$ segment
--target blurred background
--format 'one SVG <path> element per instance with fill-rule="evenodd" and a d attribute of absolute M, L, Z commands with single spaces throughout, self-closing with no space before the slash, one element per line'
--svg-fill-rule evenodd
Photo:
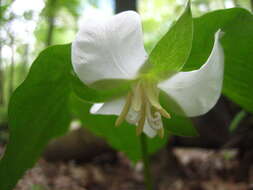
<path fill-rule="evenodd" d="M 145 47 L 149 52 L 155 44 L 181 12 L 186 0 L 0 0 L 0 133 L 1 153 L 8 140 L 8 127 L 7 110 L 8 102 L 13 91 L 25 78 L 34 59 L 38 56 L 39 52 L 48 46 L 58 44 L 70 43 L 74 38 L 81 20 L 90 17 L 109 17 L 114 14 L 126 10 L 137 10 L 142 16 Z M 159 152 L 157 157 L 152 158 L 154 163 L 153 170 L 164 177 L 158 179 L 160 184 L 159 189 L 210 190 L 208 189 L 247 190 L 253 189 L 253 174 L 252 167 L 253 157 L 252 150 L 253 146 L 252 117 L 228 100 L 222 97 L 214 109 L 206 115 L 192 120 L 200 133 L 200 138 L 191 138 L 171 137 L 168 146 Z M 17 189 L 30 189 L 34 190 L 53 189 L 70 189 L 74 190 L 85 189 L 143 189 L 141 176 L 138 172 L 141 164 L 133 165 L 122 155 L 110 149 L 103 140 L 94 136 L 84 129 L 76 129 L 66 136 L 54 142 L 48 146 L 43 159 L 19 184 Z M 197 17 L 210 11 L 220 9 L 236 7 L 242 7 L 249 10 L 253 9 L 253 1 L 249 0 L 192 0 L 193 17 Z M 108 176 L 115 179 L 115 183 L 109 183 Z M 73 122 L 74 128 L 78 128 L 79 122 Z M 91 145 L 98 147 L 94 149 L 84 148 Z M 160 160 L 161 154 L 166 160 Z M 81 165 L 77 163 L 86 163 Z"/>

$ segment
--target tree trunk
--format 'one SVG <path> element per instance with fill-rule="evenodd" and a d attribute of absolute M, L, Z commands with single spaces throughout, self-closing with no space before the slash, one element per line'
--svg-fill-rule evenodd
<path fill-rule="evenodd" d="M 3 79 L 4 81 L 2 66 L 2 47 L 1 38 L 0 40 L 0 106 L 3 105 L 4 101 L 3 100 L 3 83 L 4 85 L 3 81 L 4 83 Z"/>
<path fill-rule="evenodd" d="M 29 44 L 25 44 L 24 51 L 23 59 L 22 68 L 21 75 L 20 79 L 22 79 L 19 81 L 22 81 L 26 78 L 28 70 L 29 58 Z"/>
<path fill-rule="evenodd" d="M 9 90 L 8 99 L 9 101 L 14 88 L 14 60 L 15 62 L 14 58 L 15 54 L 14 45 L 14 35 L 13 37 L 11 33 L 10 37 L 11 39 L 11 53 L 12 51 L 11 58 L 10 72 L 9 75 Z"/>
<path fill-rule="evenodd" d="M 3 105 L 4 101 L 3 103 L 3 81 L 4 77 L 3 79 L 2 63 L 2 39 L 0 35 L 0 106 Z M 2 5 L 2 1 L 0 0 L 0 6 Z M 2 23 L 1 22 L 0 24 L 1 28 L 2 27 Z M 1 19 L 0 17 L 0 23 L 1 21 Z"/>
<path fill-rule="evenodd" d="M 48 27 L 48 29 L 46 41 L 46 45 L 48 46 L 52 45 L 53 39 L 53 35 L 55 24 L 55 15 L 56 17 L 55 12 L 56 0 L 49 0 L 48 6 L 49 6 L 48 10 L 49 10 L 47 17 Z"/>
<path fill-rule="evenodd" d="M 115 5 L 116 11 L 115 9 L 116 13 L 119 13 L 123 11 L 130 10 L 135 10 L 136 12 L 137 8 L 137 0 L 115 0 L 116 7 Z"/>

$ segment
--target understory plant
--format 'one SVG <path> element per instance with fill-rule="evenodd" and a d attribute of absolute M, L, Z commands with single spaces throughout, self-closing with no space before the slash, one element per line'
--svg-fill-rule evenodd
<path fill-rule="evenodd" d="M 26 79 L 14 92 L 10 101 L 8 114 L 9 118 L 10 139 L 4 155 L 0 163 L 0 190 L 9 190 L 13 189 L 26 170 L 32 167 L 39 158 L 45 146 L 54 138 L 66 134 L 73 119 L 79 119 L 85 127 L 95 134 L 103 138 L 115 149 L 124 153 L 128 158 L 134 162 L 142 159 L 144 164 L 144 177 L 147 190 L 153 189 L 152 178 L 149 169 L 149 155 L 155 152 L 166 144 L 170 135 L 189 136 L 197 136 L 197 132 L 189 118 L 205 114 L 213 108 L 222 93 L 248 112 L 253 112 L 253 53 L 253 15 L 246 10 L 239 8 L 225 9 L 212 12 L 197 18 L 192 17 L 189 1 L 182 14 L 172 25 L 149 54 L 145 50 L 144 46 L 141 20 L 140 15 L 133 11 L 126 11 L 106 19 L 92 19 L 83 21 L 76 37 L 71 44 L 51 46 L 43 51 L 34 62 Z M 239 70 L 244 75 L 238 75 Z"/>

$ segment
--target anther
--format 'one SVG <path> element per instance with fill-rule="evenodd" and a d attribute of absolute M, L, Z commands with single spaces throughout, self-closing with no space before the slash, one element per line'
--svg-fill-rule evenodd
<path fill-rule="evenodd" d="M 166 118 L 170 119 L 171 117 L 171 116 L 165 109 L 161 108 L 156 110 L 160 113 L 160 114 Z"/>
<path fill-rule="evenodd" d="M 163 138 L 164 136 L 164 128 L 162 128 L 158 130 L 158 134 L 160 138 Z"/>
<path fill-rule="evenodd" d="M 115 126 L 117 126 L 121 125 L 128 113 L 131 105 L 132 94 L 133 93 L 129 92 L 126 99 L 126 102 L 123 108 L 121 113 L 118 117 L 115 123 Z"/>

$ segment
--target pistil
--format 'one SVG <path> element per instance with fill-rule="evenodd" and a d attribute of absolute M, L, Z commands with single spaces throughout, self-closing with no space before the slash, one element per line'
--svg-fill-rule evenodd
<path fill-rule="evenodd" d="M 136 132 L 137 135 L 141 135 L 142 131 L 143 131 L 146 119 L 146 112 L 145 114 L 146 110 L 146 104 L 144 103 L 142 103 L 142 105 L 140 113 L 140 120 L 139 120 L 137 125 Z"/>

